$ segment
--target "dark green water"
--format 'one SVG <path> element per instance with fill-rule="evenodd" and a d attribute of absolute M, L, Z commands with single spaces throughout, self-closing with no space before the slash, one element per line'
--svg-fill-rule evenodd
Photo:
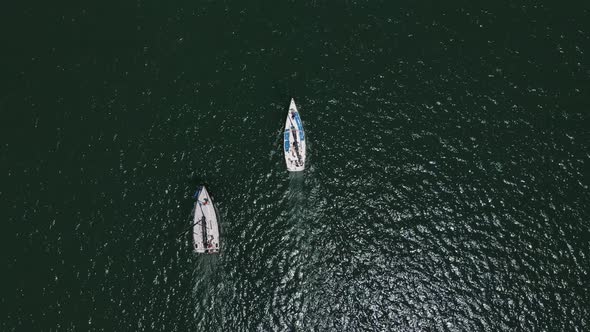
<path fill-rule="evenodd" d="M 322 2 L 194 2 L 171 4 L 137 1 L 124 4 L 18 4 L 3 9 L 0 93 L 0 206 L 4 220 L 0 331 L 588 331 L 590 324 L 590 195 L 588 190 L 590 81 L 590 12 L 587 5 L 497 4 L 483 7 L 466 2 L 449 5 L 387 1 L 328 3 Z M 176 238 L 188 224 L 192 193 L 198 181 L 208 181 L 222 219 L 222 255 L 196 257 L 189 248 L 189 238 Z M 287 174 L 281 148 L 281 130 L 291 96 L 297 101 L 308 137 L 308 167 L 302 175 Z"/>

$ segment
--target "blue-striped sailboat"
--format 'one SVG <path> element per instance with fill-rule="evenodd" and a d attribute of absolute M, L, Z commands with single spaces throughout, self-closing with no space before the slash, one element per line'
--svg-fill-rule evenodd
<path fill-rule="evenodd" d="M 285 123 L 284 138 L 284 152 L 287 169 L 292 172 L 302 171 L 305 169 L 306 149 L 306 138 L 300 115 L 295 104 L 294 99 L 291 99 L 288 115 Z"/>

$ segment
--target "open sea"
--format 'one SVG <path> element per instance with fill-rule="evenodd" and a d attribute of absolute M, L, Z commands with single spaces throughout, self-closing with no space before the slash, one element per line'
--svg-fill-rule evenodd
<path fill-rule="evenodd" d="M 590 2 L 505 1 L 319 1 L 139 1 L 15 2 L 1 6 L 0 22 L 0 209 L 2 217 L 0 309 L 0 331 L 580 331 L 590 331 Z M 193 191 L 200 182 L 207 182 L 219 212 L 222 241 L 220 255 L 193 254 L 190 235 L 179 236 L 189 225 Z M 282 132 L 290 99 L 294 97 L 307 132 L 307 170 L 290 174 L 286 169 L 282 147 Z"/>

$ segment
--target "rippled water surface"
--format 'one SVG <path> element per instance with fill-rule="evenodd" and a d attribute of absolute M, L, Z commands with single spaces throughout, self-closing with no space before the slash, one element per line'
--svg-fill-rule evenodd
<path fill-rule="evenodd" d="M 5 219 L 0 329 L 10 331 L 586 331 L 590 328 L 590 200 L 587 170 L 589 162 L 590 14 L 588 6 L 548 7 L 541 4 L 478 6 L 468 3 L 449 5 L 346 1 L 340 5 L 311 2 L 232 4 L 228 2 L 193 2 L 175 5 L 140 1 L 122 5 L 77 5 L 65 8 L 22 5 L 1 23 L 16 33 L 4 39 L 5 51 L 0 56 L 4 69 L 1 92 L 0 203 Z M 222 254 L 214 256 L 193 255 L 188 236 L 178 236 L 189 224 L 193 190 L 201 180 L 208 183 L 220 213 L 222 232 Z M 309 164 L 304 173 L 288 174 L 281 150 L 282 126 L 291 96 L 296 99 L 306 131 Z"/>

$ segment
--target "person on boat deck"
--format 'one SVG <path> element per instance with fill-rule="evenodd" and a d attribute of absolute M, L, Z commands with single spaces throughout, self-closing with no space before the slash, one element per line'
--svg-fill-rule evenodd
<path fill-rule="evenodd" d="M 205 197 L 203 200 L 203 205 L 207 205 L 208 203 L 208 198 Z"/>

